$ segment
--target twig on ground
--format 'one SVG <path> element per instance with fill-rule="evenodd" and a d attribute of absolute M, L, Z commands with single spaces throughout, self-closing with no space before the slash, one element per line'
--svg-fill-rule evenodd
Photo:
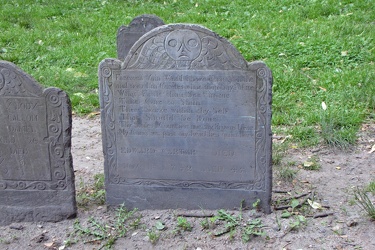
<path fill-rule="evenodd" d="M 276 190 L 271 191 L 274 193 L 287 193 L 291 191 Z"/>
<path fill-rule="evenodd" d="M 293 199 L 298 199 L 300 198 L 308 195 L 312 193 L 311 192 L 310 190 L 309 192 L 298 195 L 291 197 L 278 200 L 281 201 L 285 201 Z"/>
<path fill-rule="evenodd" d="M 214 214 L 210 213 L 209 214 L 199 213 L 185 213 L 181 212 L 181 213 L 176 214 L 176 216 L 187 217 L 205 218 L 206 217 L 214 217 Z"/>
<path fill-rule="evenodd" d="M 309 192 L 311 193 L 307 193 L 310 195 L 306 195 L 308 196 L 294 208 L 300 208 L 309 198 L 314 196 L 314 192 Z M 282 210 L 287 209 L 293 207 L 290 205 L 284 205 L 286 206 L 281 206 L 273 208 L 276 210 Z M 299 196 L 302 197 L 304 196 Z"/>
<path fill-rule="evenodd" d="M 316 214 L 312 217 L 315 219 L 316 218 L 320 218 L 329 216 L 334 214 L 334 212 L 327 212 L 329 213 L 324 213 Z"/>

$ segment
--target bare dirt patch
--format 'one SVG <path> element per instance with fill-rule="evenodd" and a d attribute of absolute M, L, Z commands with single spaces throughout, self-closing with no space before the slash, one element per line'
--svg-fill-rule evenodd
<path fill-rule="evenodd" d="M 363 126 L 360 132 L 357 146 L 350 151 L 345 152 L 323 147 L 311 149 L 291 149 L 282 161 L 297 172 L 296 177 L 288 183 L 277 176 L 277 167 L 274 168 L 273 202 L 274 206 L 273 213 L 266 215 L 257 212 L 252 207 L 239 209 L 240 204 L 231 211 L 226 211 L 237 224 L 226 233 L 220 234 L 227 229 L 228 221 L 218 220 L 214 223 L 208 216 L 212 214 L 217 215 L 218 211 L 197 210 L 193 211 L 177 210 L 137 211 L 131 219 L 140 218 L 138 227 L 129 226 L 125 236 L 116 241 L 113 249 L 323 249 L 375 249 L 375 225 L 355 203 L 353 193 L 354 187 L 362 187 L 375 179 L 375 153 L 371 150 L 375 142 L 375 124 L 369 123 Z M 90 204 L 79 208 L 78 218 L 57 223 L 15 223 L 0 228 L 0 249 L 100 249 L 106 240 L 96 240 L 85 236 L 81 238 L 76 234 L 72 235 L 75 230 L 74 225 L 78 221 L 83 228 L 93 219 L 103 224 L 107 231 L 114 233 L 111 229 L 115 223 L 116 211 L 103 205 Z M 99 117 L 88 119 L 73 116 L 73 129 L 72 150 L 76 179 L 77 191 L 94 183 L 94 176 L 103 172 L 103 162 L 100 121 Z M 248 227 L 253 221 L 261 221 L 265 236 L 252 236 L 247 244 L 242 238 Z M 178 226 L 178 216 L 183 216 L 192 227 L 191 231 L 185 230 Z M 307 170 L 305 166 L 313 161 L 320 168 L 316 170 Z M 308 200 L 317 202 L 321 209 L 314 209 L 308 204 Z M 156 237 L 155 244 L 151 244 L 152 236 Z M 289 212 L 290 216 L 284 216 Z M 303 217 L 303 221 L 298 219 Z"/>

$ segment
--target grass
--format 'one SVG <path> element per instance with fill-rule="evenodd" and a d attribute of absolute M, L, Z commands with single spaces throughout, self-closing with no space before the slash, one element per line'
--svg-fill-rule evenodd
<path fill-rule="evenodd" d="M 264 226 L 262 223 L 261 219 L 252 219 L 245 222 L 242 216 L 242 205 L 241 210 L 237 216 L 231 214 L 225 210 L 221 209 L 217 211 L 217 215 L 211 218 L 211 221 L 214 222 L 220 221 L 225 224 L 220 229 L 212 234 L 216 237 L 221 236 L 228 233 L 229 235 L 229 239 L 234 239 L 236 231 L 240 231 L 243 242 L 249 242 L 253 237 L 260 236 L 265 236 L 266 234 L 263 228 Z M 253 205 L 254 209 L 260 201 L 259 201 L 255 203 Z M 210 228 L 206 226 L 202 228 L 204 229 Z M 206 221 L 204 224 L 206 225 Z"/>
<path fill-rule="evenodd" d="M 366 187 L 362 188 L 357 187 L 354 191 L 354 198 L 357 204 L 360 208 L 364 210 L 367 215 L 371 220 L 375 221 L 375 206 L 373 201 L 372 200 L 375 196 L 375 182 L 371 181 Z"/>
<path fill-rule="evenodd" d="M 177 216 L 177 227 L 179 231 L 192 231 L 192 227 L 190 223 L 189 223 L 185 217 L 183 217 L 179 216 L 178 218 Z"/>
<path fill-rule="evenodd" d="M 92 185 L 88 185 L 83 182 L 83 180 L 80 181 L 78 190 L 77 191 L 77 205 L 80 207 L 87 207 L 94 204 L 99 205 L 103 205 L 105 202 L 104 178 L 104 174 L 97 174 L 95 175 L 94 176 L 94 182 Z"/>
<path fill-rule="evenodd" d="M 303 169 L 308 170 L 313 170 L 315 171 L 320 170 L 321 166 L 319 162 L 320 161 L 318 156 L 312 156 L 308 158 L 308 161 L 305 161 L 303 164 Z"/>
<path fill-rule="evenodd" d="M 296 178 L 298 170 L 296 170 L 288 166 L 285 166 L 278 169 L 278 175 L 280 179 L 286 182 L 291 182 Z"/>
<path fill-rule="evenodd" d="M 140 217 L 135 216 L 137 209 L 132 210 L 128 210 L 123 206 L 118 207 L 116 211 L 116 215 L 113 221 L 100 221 L 92 217 L 88 221 L 86 226 L 82 225 L 80 221 L 76 220 L 74 224 L 74 230 L 66 244 L 73 245 L 79 240 L 83 240 L 87 244 L 89 243 L 94 244 L 99 244 L 101 249 L 105 248 L 110 250 L 114 245 L 117 239 L 125 237 L 128 231 L 138 228 L 140 221 Z"/>
<path fill-rule="evenodd" d="M 112 0 L 68 1 L 46 0 L 20 0 L 10 1 L 0 0 L 0 59 L 13 62 L 45 86 L 54 86 L 65 90 L 70 96 L 74 112 L 81 115 L 99 110 L 97 69 L 99 62 L 105 58 L 116 58 L 116 33 L 119 26 L 129 23 L 135 16 L 146 13 L 158 15 L 166 24 L 183 22 L 200 24 L 229 39 L 248 61 L 263 60 L 272 69 L 274 78 L 273 93 L 273 126 L 285 126 L 295 142 L 299 143 L 303 146 L 311 146 L 321 142 L 338 147 L 344 147 L 355 142 L 355 136 L 359 126 L 366 117 L 375 118 L 375 66 L 374 37 L 375 37 L 373 4 L 372 0 L 334 1 L 298 1 L 294 0 L 276 1 L 212 0 L 190 1 L 165 0 L 161 1 L 141 0 L 116 1 Z M 323 101 L 329 106 L 323 116 L 321 107 Z"/>

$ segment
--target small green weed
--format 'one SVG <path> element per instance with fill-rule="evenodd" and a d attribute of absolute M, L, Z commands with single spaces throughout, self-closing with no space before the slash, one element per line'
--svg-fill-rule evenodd
<path fill-rule="evenodd" d="M 253 209 L 259 210 L 260 208 L 260 199 L 257 199 L 252 205 Z"/>
<path fill-rule="evenodd" d="M 136 209 L 129 211 L 122 205 L 116 209 L 116 215 L 114 219 L 110 221 L 104 222 L 99 221 L 92 217 L 87 221 L 87 226 L 83 226 L 78 220 L 75 221 L 74 226 L 74 231 L 70 237 L 76 237 L 76 239 L 69 238 L 68 243 L 73 244 L 78 241 L 77 237 L 80 239 L 84 239 L 86 243 L 95 243 L 101 245 L 99 249 L 106 248 L 111 249 L 115 243 L 118 238 L 124 237 L 129 230 L 134 228 L 134 221 L 138 226 L 140 217 L 135 217 Z M 133 221 L 129 222 L 130 219 L 133 219 Z"/>
<path fill-rule="evenodd" d="M 261 229 L 265 226 L 261 223 L 263 222 L 259 219 L 255 219 L 248 222 L 245 227 L 242 234 L 242 240 L 245 242 L 249 242 L 253 236 L 264 236 L 267 234 Z"/>
<path fill-rule="evenodd" d="M 104 178 L 104 174 L 98 174 L 94 176 L 94 181 L 93 185 L 89 186 L 84 183 L 82 179 L 79 186 L 79 188 L 77 191 L 77 202 L 78 206 L 83 207 L 84 207 L 95 204 L 98 205 L 103 205 L 105 202 Z"/>
<path fill-rule="evenodd" d="M 294 213 L 294 211 L 299 205 L 300 207 L 299 201 L 296 199 L 292 199 L 290 203 L 291 208 L 291 212 L 290 212 L 287 210 L 283 211 L 282 215 L 281 213 L 281 218 L 287 218 L 291 217 Z"/>
<path fill-rule="evenodd" d="M 313 156 L 309 158 L 309 160 L 304 162 L 303 164 L 303 168 L 306 170 L 311 170 L 315 171 L 320 169 L 321 167 L 321 165 L 319 163 L 319 158 L 317 156 Z"/>
<path fill-rule="evenodd" d="M 272 162 L 273 166 L 277 166 L 281 165 L 283 157 L 284 157 L 288 148 L 288 147 L 287 143 L 284 143 L 280 144 L 273 144 L 272 157 Z"/>
<path fill-rule="evenodd" d="M 284 166 L 278 169 L 278 175 L 281 180 L 288 182 L 290 182 L 294 180 L 296 176 L 298 171 L 288 166 Z"/>
<path fill-rule="evenodd" d="M 209 226 L 212 224 L 210 220 L 208 219 L 210 218 L 204 218 L 200 223 L 200 224 L 203 230 L 204 229 L 208 229 L 212 226 Z"/>
<path fill-rule="evenodd" d="M 371 192 L 374 196 L 375 194 L 375 181 L 371 181 L 367 186 L 365 189 L 367 192 Z"/>
<path fill-rule="evenodd" d="M 186 231 L 192 231 L 192 227 L 190 223 L 189 223 L 185 217 L 183 217 L 179 216 L 177 219 L 177 226 L 179 230 Z"/>
<path fill-rule="evenodd" d="M 160 237 L 160 233 L 159 233 L 154 229 L 153 229 L 149 231 L 148 230 L 147 235 L 151 243 L 154 245 L 156 244 Z"/>
<path fill-rule="evenodd" d="M 295 231 L 296 231 L 305 226 L 306 226 L 307 222 L 305 217 L 302 215 L 296 215 L 294 218 L 294 220 L 290 222 L 289 226 L 290 230 Z"/>
<path fill-rule="evenodd" d="M 375 220 L 375 207 L 373 203 L 369 197 L 367 193 L 366 189 L 361 189 L 357 187 L 354 191 L 354 196 L 358 206 L 362 208 L 367 214 L 370 218 L 371 220 Z"/>
<path fill-rule="evenodd" d="M 241 223 L 243 219 L 242 218 L 242 202 L 241 207 L 240 213 L 236 216 L 229 213 L 224 210 L 218 210 L 217 215 L 212 218 L 211 221 L 214 222 L 218 220 L 224 222 L 224 229 L 214 233 L 213 235 L 217 237 L 225 234 L 229 232 L 229 239 L 233 240 L 237 230 L 242 231 L 242 239 L 245 243 L 249 241 L 255 236 L 263 236 L 267 234 L 261 229 L 263 227 L 262 223 L 260 219 L 249 220 L 246 224 Z M 257 208 L 260 204 L 260 200 L 253 203 L 253 208 Z"/>
<path fill-rule="evenodd" d="M 151 228 L 153 229 L 147 230 L 147 235 L 149 239 L 150 242 L 154 245 L 156 244 L 159 239 L 161 235 L 161 233 L 157 231 L 161 231 L 166 229 L 166 226 L 160 221 L 158 221 L 154 224 L 156 225 Z"/>
<path fill-rule="evenodd" d="M 217 233 L 215 233 L 215 236 L 219 236 L 224 234 L 235 230 L 235 229 L 239 224 L 242 218 L 242 216 L 241 214 L 237 216 L 233 216 L 226 212 L 225 210 L 221 209 L 217 211 L 219 212 L 218 213 L 217 216 L 213 217 L 215 221 L 218 220 L 224 221 L 225 223 L 224 230 L 221 231 Z"/>

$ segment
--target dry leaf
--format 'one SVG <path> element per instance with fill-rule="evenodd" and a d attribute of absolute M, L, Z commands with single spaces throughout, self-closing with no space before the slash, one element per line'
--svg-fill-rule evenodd
<path fill-rule="evenodd" d="M 55 242 L 51 242 L 49 243 L 45 243 L 44 246 L 47 246 L 45 247 L 50 248 L 54 246 Z"/>
<path fill-rule="evenodd" d="M 307 200 L 310 206 L 314 209 L 322 209 L 322 207 L 320 203 L 314 201 L 313 203 L 309 198 L 308 200 Z"/>
<path fill-rule="evenodd" d="M 314 165 L 314 162 L 309 162 L 307 161 L 303 163 L 303 166 L 306 167 L 310 167 Z"/>
<path fill-rule="evenodd" d="M 375 144 L 374 144 L 371 149 L 368 153 L 372 153 L 375 152 Z"/>

